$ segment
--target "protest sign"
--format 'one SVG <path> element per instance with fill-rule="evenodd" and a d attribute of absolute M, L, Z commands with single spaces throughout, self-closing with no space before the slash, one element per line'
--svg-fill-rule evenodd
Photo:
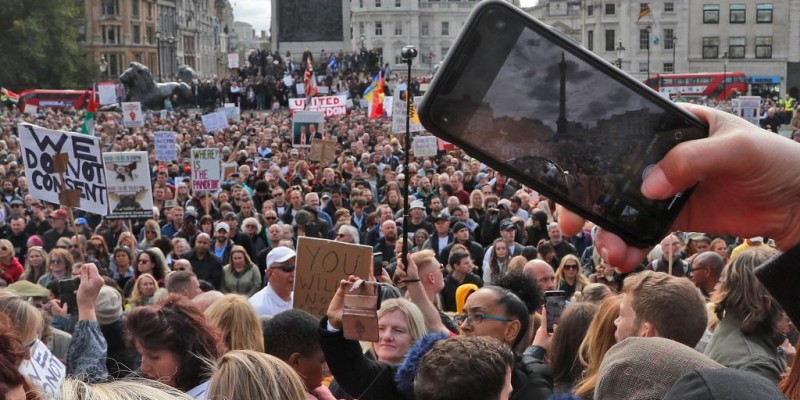
<path fill-rule="evenodd" d="M 318 86 L 317 90 L 319 94 L 327 94 L 330 92 L 330 88 L 326 86 Z"/>
<path fill-rule="evenodd" d="M 384 114 L 388 117 L 392 118 L 393 112 L 394 96 L 385 96 L 383 100 L 383 104 Z"/>
<path fill-rule="evenodd" d="M 335 160 L 336 154 L 336 146 L 337 142 L 332 140 L 324 140 L 316 139 L 312 141 L 309 157 L 309 160 L 319 162 L 323 165 L 327 165 L 331 161 Z"/>
<path fill-rule="evenodd" d="M 109 215 L 105 218 L 112 219 L 128 219 L 153 218 L 153 199 L 147 151 L 139 152 L 113 152 L 103 153 L 103 159 L 107 173 L 108 181 Z"/>
<path fill-rule="evenodd" d="M 222 179 L 225 180 L 229 179 L 231 175 L 237 172 L 238 170 L 238 163 L 234 162 L 224 162 L 226 163 L 222 163 L 221 167 L 223 172 L 222 173 Z"/>
<path fill-rule="evenodd" d="M 29 186 L 29 192 L 34 198 L 60 205 L 59 193 L 66 189 L 80 191 L 80 203 L 77 208 L 103 216 L 107 215 L 108 209 L 107 183 L 100 152 L 99 138 L 82 134 L 51 130 L 26 123 L 18 124 L 18 131 L 25 167 L 25 173 Z M 55 172 L 54 157 L 58 153 L 67 154 L 68 163 L 65 173 L 65 189 Z"/>
<path fill-rule="evenodd" d="M 19 368 L 20 373 L 28 377 L 33 385 L 48 395 L 60 395 L 62 385 L 66 375 L 66 366 L 52 354 L 44 343 L 37 339 L 30 351 L 30 359 L 23 362 Z"/>
<path fill-rule="evenodd" d="M 205 129 L 207 133 L 211 133 L 220 130 L 226 129 L 228 125 L 227 117 L 225 111 L 217 111 L 209 114 L 202 115 L 202 121 Z"/>
<path fill-rule="evenodd" d="M 305 95 L 305 87 L 303 83 L 298 83 L 294 86 L 296 87 L 296 91 L 298 95 Z"/>
<path fill-rule="evenodd" d="M 413 139 L 412 146 L 413 151 L 415 157 L 431 157 L 437 155 L 437 138 L 433 136 L 418 136 Z"/>
<path fill-rule="evenodd" d="M 196 149 L 192 148 L 191 153 L 192 177 L 192 191 L 216 191 L 219 189 L 221 169 L 220 166 L 220 150 L 216 148 L 206 148 Z"/>
<path fill-rule="evenodd" d="M 176 137 L 176 132 L 172 131 L 156 131 L 154 134 L 154 152 L 157 161 L 172 161 L 177 160 Z"/>
<path fill-rule="evenodd" d="M 126 102 L 122 104 L 123 126 L 127 128 L 139 128 L 144 127 L 144 115 L 141 108 L 141 103 L 137 102 Z"/>
<path fill-rule="evenodd" d="M 437 139 L 437 149 L 443 151 L 455 150 L 455 145 L 442 139 L 438 138 Z"/>
<path fill-rule="evenodd" d="M 216 109 L 217 112 L 221 112 L 225 113 L 226 119 L 231 120 L 235 122 L 240 122 L 240 110 L 235 104 L 231 103 L 226 103 L 224 107 Z"/>
<path fill-rule="evenodd" d="M 312 139 L 323 139 L 322 132 L 324 132 L 324 116 L 322 111 L 296 111 L 293 116 L 293 127 L 292 143 L 293 147 L 310 147 Z"/>
<path fill-rule="evenodd" d="M 26 114 L 35 114 L 38 112 L 38 108 L 36 105 L 32 104 L 25 104 L 25 106 L 23 112 Z"/>
<path fill-rule="evenodd" d="M 391 115 L 392 119 L 392 133 L 398 134 L 406 132 L 406 123 L 407 105 L 405 101 L 405 91 L 395 96 L 391 107 L 392 111 Z M 421 123 L 417 114 L 416 110 L 422 100 L 422 96 L 418 96 L 413 99 L 414 105 L 412 108 L 412 116 L 410 126 L 410 132 L 421 132 L 425 130 Z"/>
<path fill-rule="evenodd" d="M 304 310 L 317 317 L 325 316 L 329 304 L 339 285 L 340 280 L 347 279 L 349 275 L 354 275 L 364 279 L 368 279 L 372 263 L 372 247 L 307 237 L 298 238 L 293 300 L 293 308 Z"/>
<path fill-rule="evenodd" d="M 761 105 L 761 98 L 758 96 L 742 96 L 734 100 L 736 100 L 737 107 L 736 114 L 757 126 L 759 126 L 759 112 Z"/>
<path fill-rule="evenodd" d="M 227 54 L 228 64 L 228 68 L 232 69 L 235 68 L 239 68 L 239 64 L 240 62 L 238 53 L 229 53 Z"/>
<path fill-rule="evenodd" d="M 99 100 L 100 105 L 104 105 L 113 104 L 117 102 L 116 89 L 116 84 L 113 82 L 102 82 L 97 85 L 98 88 Z"/>
<path fill-rule="evenodd" d="M 320 111 L 324 112 L 325 117 L 338 116 L 342 116 L 347 114 L 348 102 L 346 95 L 338 95 L 334 96 L 330 96 L 312 97 L 307 108 L 306 107 L 306 98 L 295 98 L 289 99 L 289 105 L 292 112 L 303 110 L 310 111 Z"/>

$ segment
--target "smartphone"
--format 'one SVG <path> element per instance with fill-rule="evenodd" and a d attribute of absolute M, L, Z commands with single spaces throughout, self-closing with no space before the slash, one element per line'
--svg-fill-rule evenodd
<path fill-rule="evenodd" d="M 375 252 L 374 254 L 373 252 L 373 276 L 377 278 L 383 274 L 383 266 L 384 268 L 383 259 L 383 253 L 379 252 Z"/>
<path fill-rule="evenodd" d="M 547 331 L 551 334 L 554 330 L 554 324 L 557 324 L 560 317 L 566 306 L 566 296 L 564 291 L 558 290 L 554 291 L 545 291 L 545 305 L 547 317 Z"/>
<path fill-rule="evenodd" d="M 422 125 L 433 134 L 458 146 L 485 164 L 526 185 L 639 247 L 652 246 L 664 237 L 690 193 L 686 191 L 670 199 L 655 201 L 644 198 L 639 190 L 645 175 L 672 148 L 681 142 L 708 137 L 708 127 L 700 120 L 567 37 L 504 1 L 486 0 L 476 6 L 425 94 L 419 113 Z"/>
<path fill-rule="evenodd" d="M 70 315 L 77 315 L 78 312 L 77 307 L 77 299 L 76 292 L 79 286 L 80 282 L 79 278 L 75 278 L 71 279 L 67 279 L 58 281 L 59 299 L 63 306 L 65 303 L 68 307 L 67 310 Z"/>

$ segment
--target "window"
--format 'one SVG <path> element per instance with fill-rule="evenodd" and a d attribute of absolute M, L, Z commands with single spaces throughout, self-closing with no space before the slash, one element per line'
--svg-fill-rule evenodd
<path fill-rule="evenodd" d="M 605 51 L 615 51 L 615 31 L 612 29 L 608 29 L 610 30 L 605 30 Z"/>
<path fill-rule="evenodd" d="M 106 73 L 110 76 L 115 76 L 120 74 L 124 71 L 121 70 L 122 65 L 124 65 L 123 60 L 121 55 L 117 54 L 103 54 L 108 62 L 108 69 Z"/>
<path fill-rule="evenodd" d="M 381 6 L 381 0 L 375 0 L 375 6 L 376 8 L 380 8 Z"/>
<path fill-rule="evenodd" d="M 746 38 L 744 37 L 730 37 L 729 39 L 728 58 L 745 58 L 745 54 Z"/>
<path fill-rule="evenodd" d="M 360 35 L 364 35 L 365 33 L 365 26 L 364 22 L 359 22 L 359 26 L 358 24 L 359 29 L 359 33 Z"/>
<path fill-rule="evenodd" d="M 675 11 L 673 2 L 665 2 L 664 5 L 664 12 L 671 13 Z"/>
<path fill-rule="evenodd" d="M 142 63 L 142 54 L 140 53 L 134 53 L 133 56 L 134 61 L 137 62 Z"/>
<path fill-rule="evenodd" d="M 136 25 L 132 25 L 132 37 L 134 45 L 135 44 L 141 44 L 141 26 L 137 24 Z"/>
<path fill-rule="evenodd" d="M 449 36 L 449 22 L 447 21 L 442 21 L 441 26 L 441 35 L 444 36 Z"/>
<path fill-rule="evenodd" d="M 376 48 L 373 50 L 378 57 L 378 65 L 383 65 L 384 63 L 383 49 L 381 46 L 380 48 Z"/>
<path fill-rule="evenodd" d="M 424 65 L 431 65 L 432 63 L 433 58 L 433 54 L 429 51 L 426 52 L 421 52 L 421 63 Z"/>
<path fill-rule="evenodd" d="M 395 0 L 395 7 L 400 9 L 401 5 L 402 0 Z"/>
<path fill-rule="evenodd" d="M 644 73 L 648 73 L 648 63 L 646 62 L 640 62 L 639 65 L 639 71 L 637 72 Z"/>
<path fill-rule="evenodd" d="M 594 9 L 594 5 L 588 5 L 587 8 L 587 15 L 589 16 L 593 16 Z"/>
<path fill-rule="evenodd" d="M 429 36 L 430 32 L 430 25 L 428 21 L 422 21 L 421 24 L 421 36 Z"/>
<path fill-rule="evenodd" d="M 593 51 L 594 47 L 594 41 L 593 32 L 592 30 L 588 30 L 587 33 L 587 46 L 588 50 Z"/>
<path fill-rule="evenodd" d="M 605 5 L 605 15 L 615 15 L 615 3 L 608 3 L 606 4 Z"/>
<path fill-rule="evenodd" d="M 674 29 L 665 29 L 663 30 L 664 42 L 664 48 L 665 50 L 669 50 L 674 49 L 675 45 L 675 42 Z"/>
<path fill-rule="evenodd" d="M 439 50 L 441 51 L 441 59 L 443 60 L 446 56 L 449 51 L 449 47 L 443 47 Z"/>
<path fill-rule="evenodd" d="M 649 49 L 650 35 L 650 30 L 648 29 L 640 29 L 639 34 L 639 46 L 640 50 L 645 50 Z"/>
<path fill-rule="evenodd" d="M 401 64 L 403 60 L 401 53 L 402 49 L 396 49 L 395 54 L 394 60 L 394 64 Z"/>
<path fill-rule="evenodd" d="M 703 23 L 710 24 L 719 24 L 719 4 L 707 4 L 703 6 Z"/>
<path fill-rule="evenodd" d="M 146 6 L 147 12 L 147 16 L 148 20 L 152 20 L 153 16 L 153 5 L 152 3 L 148 3 Z"/>
<path fill-rule="evenodd" d="M 153 45 L 151 44 L 156 44 L 155 39 L 155 31 L 153 26 L 148 26 L 147 29 L 147 43 Z"/>
<path fill-rule="evenodd" d="M 103 44 L 120 44 L 120 27 L 113 25 L 106 25 L 102 27 L 103 35 Z"/>
<path fill-rule="evenodd" d="M 105 16 L 115 16 L 119 15 L 119 5 L 118 0 L 102 0 L 102 14 Z"/>
<path fill-rule="evenodd" d="M 663 63 L 663 67 L 662 68 L 664 73 L 674 73 L 674 64 L 671 62 L 665 62 L 667 63 Z"/>
<path fill-rule="evenodd" d="M 755 37 L 755 53 L 756 58 L 768 59 L 772 57 L 772 37 Z"/>
<path fill-rule="evenodd" d="M 719 58 L 719 37 L 705 37 L 702 39 L 703 43 L 703 59 L 714 59 Z"/>
<path fill-rule="evenodd" d="M 746 22 L 746 4 L 730 4 L 730 17 L 729 22 L 733 24 L 733 23 L 742 24 Z"/>
<path fill-rule="evenodd" d="M 375 36 L 381 36 L 383 35 L 382 22 L 380 21 L 376 21 L 375 24 Z"/>
<path fill-rule="evenodd" d="M 770 4 L 765 3 L 763 4 L 757 4 L 756 9 L 756 23 L 772 23 L 773 17 L 773 4 L 769 3 Z"/>
<path fill-rule="evenodd" d="M 394 34 L 397 36 L 402 36 L 403 34 L 403 23 L 401 22 L 396 22 L 395 25 Z"/>
<path fill-rule="evenodd" d="M 138 0 L 131 0 L 132 12 L 132 16 L 136 18 L 140 17 L 140 1 Z M 141 58 L 141 55 L 138 56 Z"/>
<path fill-rule="evenodd" d="M 364 0 L 359 0 L 359 8 L 364 8 Z"/>

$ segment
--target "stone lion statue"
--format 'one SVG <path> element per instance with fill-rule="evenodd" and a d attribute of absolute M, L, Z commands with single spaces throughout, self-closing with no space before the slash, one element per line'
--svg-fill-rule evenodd
<path fill-rule="evenodd" d="M 200 77 L 199 76 L 194 69 L 187 65 L 183 65 L 179 67 L 177 76 L 179 82 L 185 82 L 188 84 L 190 84 Z"/>
<path fill-rule="evenodd" d="M 151 110 L 163 108 L 165 99 L 173 95 L 177 95 L 177 100 L 173 102 L 173 106 L 176 107 L 184 105 L 189 106 L 193 105 L 193 93 L 190 86 L 184 82 L 177 82 L 157 83 L 153 78 L 151 72 L 147 66 L 137 62 L 131 62 L 129 68 L 122 73 L 119 77 L 120 81 L 126 88 L 125 102 L 141 102 L 143 109 Z"/>

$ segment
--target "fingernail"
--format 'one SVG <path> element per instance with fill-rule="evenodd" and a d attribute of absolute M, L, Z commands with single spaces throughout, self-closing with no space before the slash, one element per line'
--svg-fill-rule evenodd
<path fill-rule="evenodd" d="M 672 188 L 663 170 L 656 165 L 647 175 L 644 179 L 641 190 L 645 197 L 656 199 L 671 195 Z"/>

